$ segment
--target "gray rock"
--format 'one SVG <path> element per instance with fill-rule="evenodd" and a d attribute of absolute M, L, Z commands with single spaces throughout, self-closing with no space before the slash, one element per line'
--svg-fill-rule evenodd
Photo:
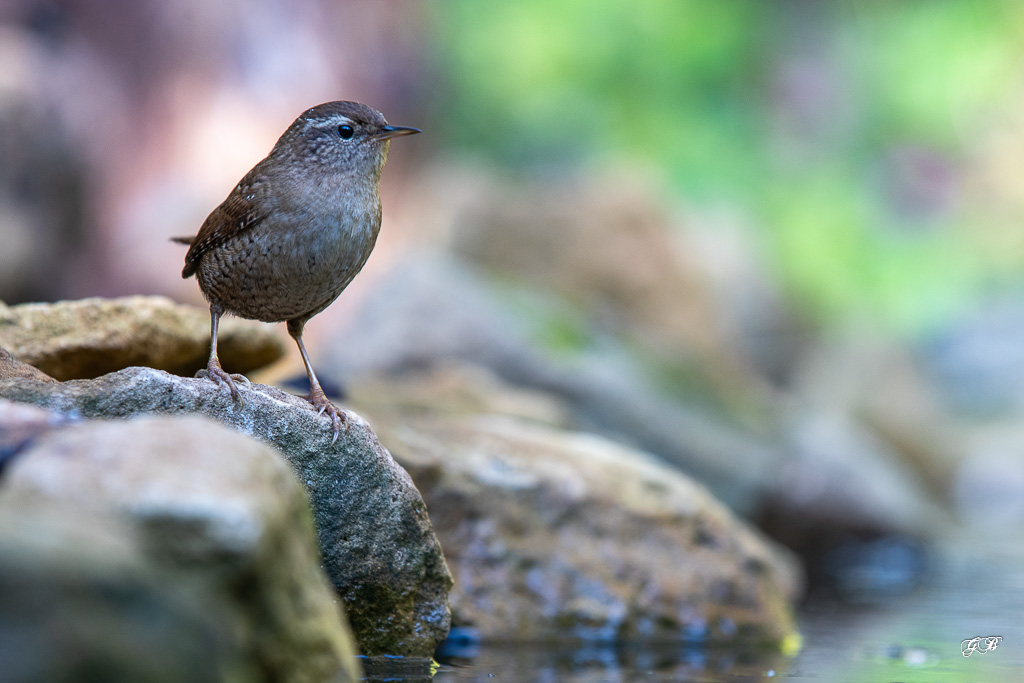
<path fill-rule="evenodd" d="M 0 344 L 19 360 L 37 368 L 58 380 L 92 378 L 131 366 L 148 366 L 190 376 L 205 365 L 209 348 L 210 321 L 208 311 L 199 307 L 180 305 L 160 296 L 134 296 L 117 299 L 92 298 L 79 300 L 9 306 L 0 303 Z M 224 367 L 231 372 L 245 373 L 271 363 L 283 355 L 284 347 L 271 325 L 226 317 L 221 323 L 218 341 L 218 352 Z"/>
<path fill-rule="evenodd" d="M 789 423 L 792 451 L 765 482 L 765 499 L 763 504 L 793 532 L 806 525 L 816 533 L 827 528 L 836 534 L 858 530 L 880 533 L 899 533 L 915 537 L 933 537 L 952 518 L 933 499 L 922 485 L 920 478 L 889 449 L 886 443 L 846 414 L 820 409 L 808 408 Z M 780 531 L 779 536 L 797 546 L 802 544 Z"/>
<path fill-rule="evenodd" d="M 49 382 L 55 382 L 58 381 L 32 366 L 17 360 L 5 349 L 0 346 L 0 381 L 10 379 L 21 378 Z"/>
<path fill-rule="evenodd" d="M 932 388 L 957 413 L 993 418 L 1019 414 L 1024 407 L 1024 308 L 1021 302 L 1021 292 L 1011 290 L 976 303 L 969 312 L 949 321 L 931 335 L 922 346 L 920 356 L 934 384 Z"/>
<path fill-rule="evenodd" d="M 708 486 L 715 496 L 741 515 L 757 519 L 775 538 L 810 555 L 809 548 L 855 530 L 928 538 L 945 520 L 932 492 L 921 484 L 921 471 L 907 466 L 895 448 L 864 422 L 866 402 L 845 401 L 840 395 L 847 382 L 837 375 L 850 374 L 872 394 L 884 413 L 908 425 L 902 400 L 893 403 L 892 366 L 854 364 L 849 355 L 826 355 L 823 372 L 816 372 L 813 391 L 797 381 L 796 395 L 777 393 L 769 403 L 771 409 L 759 415 L 715 410 L 707 405 L 714 400 L 699 390 L 688 397 L 663 391 L 652 378 L 652 369 L 625 348 L 599 336 L 581 348 L 554 354 L 536 340 L 544 338 L 534 326 L 545 308 L 519 291 L 502 290 L 476 270 L 448 256 L 419 253 L 383 279 L 348 326 L 331 335 L 334 342 L 320 368 L 349 378 L 351 398 L 357 406 L 363 400 L 360 393 L 370 380 L 458 362 L 484 367 L 512 385 L 546 393 L 560 404 L 562 416 L 552 426 L 598 433 L 655 455 Z M 944 440 L 947 432 L 930 420 L 926 433 Z M 380 392 L 382 404 L 406 399 Z"/>
<path fill-rule="evenodd" d="M 804 358 L 793 380 L 793 396 L 778 426 L 787 447 L 787 455 L 764 480 L 767 497 L 761 506 L 791 533 L 805 527 L 812 536 L 822 536 L 821 529 L 829 530 L 833 539 L 848 533 L 899 534 L 921 539 L 934 538 L 952 521 L 940 501 L 947 499 L 953 465 L 967 448 L 951 416 L 941 411 L 908 353 L 863 329 L 853 329 L 821 341 Z"/>
<path fill-rule="evenodd" d="M 4 683 L 104 681 L 203 682 L 257 680 L 258 670 L 251 666 L 221 616 L 229 609 L 221 597 L 192 582 L 177 580 L 143 552 L 136 528 L 127 520 L 42 498 L 14 500 L 9 496 L 0 496 L 0 659 Z"/>
<path fill-rule="evenodd" d="M 358 679 L 354 645 L 331 587 L 321 569 L 305 494 L 287 463 L 269 447 L 208 420 L 196 417 L 144 417 L 127 421 L 90 421 L 46 433 L 17 457 L 6 473 L 0 500 L 28 507 L 46 501 L 89 513 L 118 514 L 132 523 L 145 558 L 162 569 L 168 584 L 166 600 L 179 585 L 193 585 L 216 598 L 210 618 L 224 628 L 249 666 L 276 681 L 320 681 L 342 672 L 344 681 Z"/>
<path fill-rule="evenodd" d="M 1024 521 L 1024 460 L 1020 457 L 1024 449 L 1024 433 L 1018 421 L 1011 424 L 988 424 L 977 429 L 965 446 L 965 453 L 956 474 L 952 491 L 958 517 L 970 525 L 972 534 L 1012 538 L 1013 530 L 1020 530 Z"/>
<path fill-rule="evenodd" d="M 420 495 L 406 472 L 390 456 L 362 418 L 349 412 L 349 428 L 332 446 L 329 420 L 319 417 L 307 401 L 274 388 L 254 384 L 252 390 L 242 389 L 243 407 L 236 404 L 210 380 L 178 377 L 149 368 L 130 368 L 95 379 L 52 384 L 19 381 L 0 382 L 0 397 L 91 417 L 127 417 L 146 414 L 198 414 L 210 417 L 276 447 L 290 462 L 309 493 L 324 567 L 344 604 L 361 653 L 368 655 L 397 655 L 429 657 L 448 631 L 449 619 L 447 596 L 452 581 Z"/>
<path fill-rule="evenodd" d="M 538 314 L 545 306 L 535 300 L 518 300 L 518 308 L 478 271 L 446 255 L 418 251 L 415 258 L 401 264 L 378 285 L 348 325 L 331 335 L 334 343 L 326 349 L 320 372 L 357 380 L 457 361 L 485 367 L 509 383 L 547 393 L 561 401 L 569 415 L 564 427 L 594 431 L 654 453 L 709 485 L 716 495 L 741 512 L 753 510 L 764 478 L 776 467 L 781 452 L 740 426 L 688 402 L 666 395 L 649 381 L 649 369 L 620 346 L 607 340 L 590 348 L 570 353 L 549 353 L 533 341 L 547 334 L 538 329 L 562 314 Z"/>
<path fill-rule="evenodd" d="M 480 372 L 446 371 L 393 380 L 385 392 L 382 379 L 375 382 L 377 394 L 392 396 L 390 405 L 378 402 L 372 416 L 383 441 L 412 475 L 430 507 L 435 528 L 456 579 L 451 597 L 454 623 L 472 626 L 487 640 L 589 639 L 751 641 L 779 646 L 792 642 L 795 632 L 791 604 L 801 592 L 802 573 L 793 556 L 741 522 L 700 485 L 648 455 L 597 436 L 563 430 L 538 422 L 557 415 L 548 396 L 506 389 L 492 377 L 482 381 Z M 447 398 L 427 407 L 416 398 L 430 394 Z M 462 381 L 465 391 L 452 389 Z"/>

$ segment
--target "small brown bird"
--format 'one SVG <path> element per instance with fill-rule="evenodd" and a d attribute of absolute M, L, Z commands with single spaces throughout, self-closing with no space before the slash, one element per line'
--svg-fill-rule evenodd
<path fill-rule="evenodd" d="M 242 401 L 233 376 L 248 384 L 244 377 L 224 372 L 217 355 L 218 321 L 224 313 L 267 322 L 287 322 L 287 330 L 299 347 L 311 387 L 308 400 L 330 419 L 335 441 L 344 418 L 326 396 L 317 379 L 301 338 L 306 322 L 333 302 L 362 268 L 374 246 L 381 224 L 379 181 L 391 138 L 421 132 L 415 128 L 389 125 L 382 114 L 369 106 L 349 101 L 334 101 L 315 106 L 296 118 L 268 155 L 244 176 L 222 204 L 208 216 L 195 238 L 174 238 L 189 245 L 182 277 L 195 276 L 211 310 L 211 349 L 207 368 L 199 373 L 227 386 L 234 400 Z"/>

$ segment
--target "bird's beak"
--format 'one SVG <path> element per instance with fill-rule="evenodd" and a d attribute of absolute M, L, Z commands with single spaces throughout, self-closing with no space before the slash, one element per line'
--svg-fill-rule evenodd
<path fill-rule="evenodd" d="M 421 130 L 413 127 L 395 126 L 388 125 L 381 128 L 380 132 L 375 135 L 375 138 L 379 140 L 385 140 L 400 136 L 416 134 L 421 132 Z"/>

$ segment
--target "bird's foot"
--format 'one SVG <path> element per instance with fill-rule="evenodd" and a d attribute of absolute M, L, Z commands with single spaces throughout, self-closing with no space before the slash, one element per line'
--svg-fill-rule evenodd
<path fill-rule="evenodd" d="M 247 389 L 251 389 L 251 383 L 244 375 L 238 374 L 229 374 L 218 364 L 210 363 L 206 369 L 199 370 L 196 374 L 196 377 L 213 379 L 220 387 L 227 386 L 233 401 L 236 401 L 240 408 L 243 404 L 241 395 L 236 385 L 236 381 L 242 382 Z"/>
<path fill-rule="evenodd" d="M 332 446 L 336 441 L 343 426 L 347 432 L 348 426 L 348 422 L 345 413 L 334 406 L 332 402 L 327 398 L 322 389 L 318 391 L 314 389 L 306 398 L 318 411 L 318 415 L 325 415 L 331 420 L 332 428 Z"/>

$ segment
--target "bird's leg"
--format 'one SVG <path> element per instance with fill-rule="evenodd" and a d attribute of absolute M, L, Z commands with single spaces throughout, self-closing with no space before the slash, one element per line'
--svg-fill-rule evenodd
<path fill-rule="evenodd" d="M 221 366 L 217 353 L 217 343 L 219 320 L 223 313 L 220 309 L 211 305 L 211 350 L 207 368 L 196 373 L 196 377 L 208 377 L 213 380 L 219 385 L 226 385 L 233 399 L 242 405 L 242 399 L 234 380 L 243 381 L 247 388 L 251 388 L 251 382 L 241 374 L 229 374 Z"/>
<path fill-rule="evenodd" d="M 302 340 L 302 336 L 305 320 L 291 320 L 286 323 L 290 335 L 296 342 L 300 351 L 308 377 L 311 389 L 307 399 L 318 410 L 318 414 L 325 414 L 331 419 L 333 436 L 332 444 L 337 440 L 342 424 L 347 430 L 347 421 L 344 413 L 338 410 L 326 396 L 315 374 Z"/>

